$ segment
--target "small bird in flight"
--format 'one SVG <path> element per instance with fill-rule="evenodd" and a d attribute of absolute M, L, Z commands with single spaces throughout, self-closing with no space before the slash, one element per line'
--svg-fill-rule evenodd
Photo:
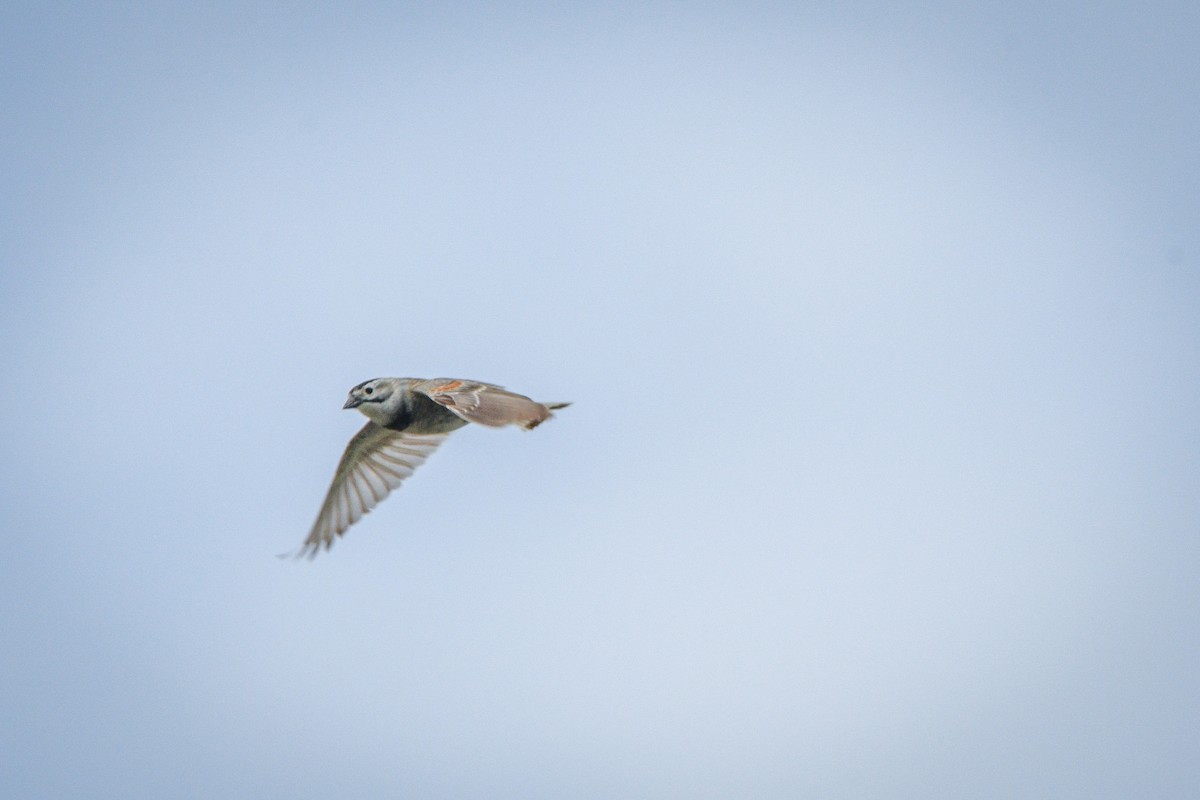
<path fill-rule="evenodd" d="M 453 431 L 472 422 L 491 427 L 515 424 L 529 431 L 552 416 L 551 411 L 566 407 L 570 403 L 540 403 L 492 384 L 454 379 L 376 378 L 352 387 L 343 409 L 357 408 L 369 420 L 347 445 L 312 530 L 295 556 L 314 557 L 321 548 L 329 549 L 334 540 L 402 483 Z"/>

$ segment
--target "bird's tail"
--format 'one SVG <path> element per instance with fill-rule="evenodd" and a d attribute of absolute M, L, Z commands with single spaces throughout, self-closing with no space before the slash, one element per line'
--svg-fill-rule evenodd
<path fill-rule="evenodd" d="M 532 430 L 551 416 L 548 412 L 554 410 L 564 408 L 572 404 L 568 402 L 562 402 L 560 403 L 547 403 L 539 404 L 548 410 L 545 416 L 540 416 L 529 420 L 521 425 L 526 430 Z"/>

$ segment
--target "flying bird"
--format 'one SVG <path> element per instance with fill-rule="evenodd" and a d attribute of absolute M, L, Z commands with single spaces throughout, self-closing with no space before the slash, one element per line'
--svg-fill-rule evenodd
<path fill-rule="evenodd" d="M 419 466 L 453 432 L 471 422 L 495 428 L 515 424 L 529 431 L 551 417 L 551 411 L 565 407 L 570 403 L 540 403 L 496 385 L 475 381 L 453 379 L 377 378 L 360 383 L 351 389 L 343 409 L 357 409 L 368 418 L 367 424 L 349 441 L 312 529 L 295 556 L 314 557 L 322 548 L 326 549 L 353 524 L 369 512 Z"/>

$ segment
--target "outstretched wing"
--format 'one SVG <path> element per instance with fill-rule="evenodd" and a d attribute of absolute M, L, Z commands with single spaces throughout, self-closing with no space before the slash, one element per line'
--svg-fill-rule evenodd
<path fill-rule="evenodd" d="M 328 549 L 336 538 L 371 510 L 416 469 L 444 441 L 448 434 L 415 434 L 392 430 L 369 421 L 350 441 L 340 461 L 333 480 L 312 530 L 295 556 L 305 555 L 312 559 L 321 548 Z"/>
<path fill-rule="evenodd" d="M 501 387 L 486 383 L 452 379 L 437 379 L 423 382 L 413 387 L 464 420 L 493 427 L 515 424 L 527 429 L 532 429 L 551 416 L 550 408 L 527 397 L 506 390 Z"/>

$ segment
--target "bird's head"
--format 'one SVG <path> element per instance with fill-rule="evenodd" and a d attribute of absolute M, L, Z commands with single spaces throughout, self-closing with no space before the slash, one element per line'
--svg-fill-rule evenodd
<path fill-rule="evenodd" d="M 394 378 L 378 378 L 366 381 L 352 388 L 344 405 L 344 409 L 356 408 L 373 421 L 382 424 L 392 417 L 402 400 L 401 384 Z"/>

